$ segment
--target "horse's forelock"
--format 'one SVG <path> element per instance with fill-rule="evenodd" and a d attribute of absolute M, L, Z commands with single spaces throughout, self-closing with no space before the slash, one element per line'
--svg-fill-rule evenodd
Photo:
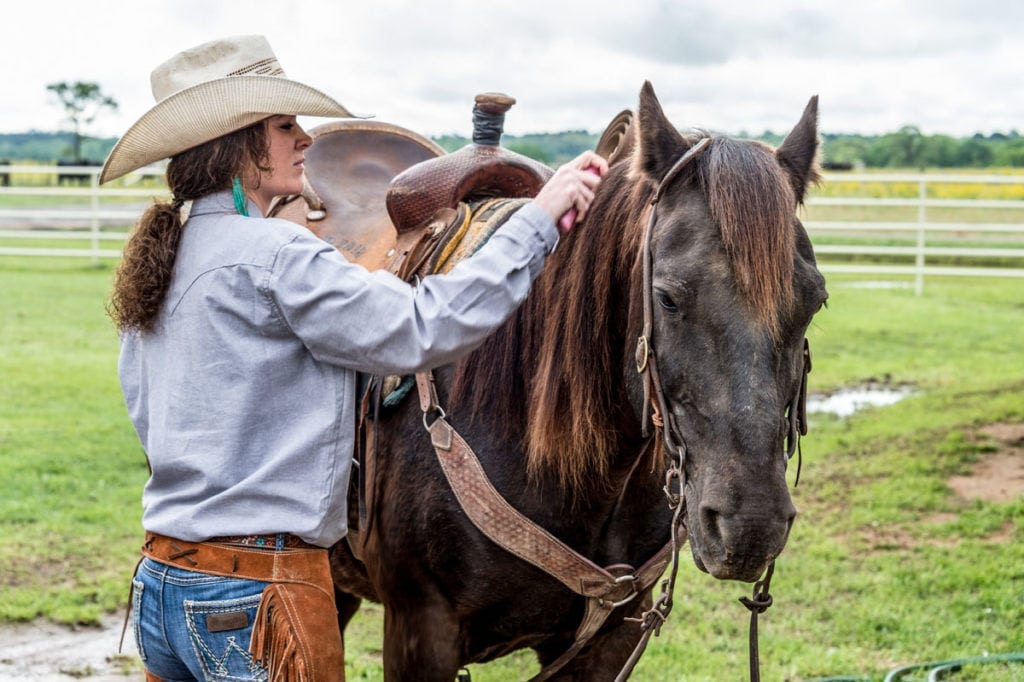
<path fill-rule="evenodd" d="M 793 305 L 792 279 L 796 199 L 788 180 L 767 146 L 759 143 L 721 137 L 714 140 L 710 149 L 697 160 L 697 172 L 706 195 L 711 216 L 719 225 L 723 242 L 739 289 L 756 319 L 761 322 L 772 338 L 778 339 L 780 319 Z"/>

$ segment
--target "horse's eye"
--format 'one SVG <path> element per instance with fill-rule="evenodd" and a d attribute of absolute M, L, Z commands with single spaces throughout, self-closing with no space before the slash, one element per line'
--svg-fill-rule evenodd
<path fill-rule="evenodd" d="M 812 318 L 824 309 L 828 307 L 827 297 L 821 301 L 814 309 L 809 316 Z"/>
<path fill-rule="evenodd" d="M 656 291 L 656 297 L 659 304 L 666 311 L 674 313 L 679 310 L 677 305 L 669 295 L 662 291 Z"/>

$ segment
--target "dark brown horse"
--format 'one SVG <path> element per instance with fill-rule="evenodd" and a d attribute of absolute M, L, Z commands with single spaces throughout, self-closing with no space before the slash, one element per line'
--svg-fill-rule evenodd
<path fill-rule="evenodd" d="M 828 296 L 807 235 L 796 214 L 815 172 L 817 101 L 812 99 L 797 126 L 777 150 L 753 141 L 682 134 L 666 119 L 652 88 L 645 83 L 625 156 L 613 164 L 583 225 L 564 238 L 522 307 L 488 342 L 459 364 L 437 371 L 438 392 L 451 423 L 477 453 L 491 481 L 511 505 L 595 564 L 640 566 L 669 542 L 672 516 L 664 495 L 666 451 L 684 459 L 685 525 L 696 565 L 718 579 L 755 581 L 784 549 L 795 513 L 785 477 L 792 413 L 802 378 L 805 330 Z M 343 624 L 363 597 L 384 603 L 384 658 L 386 679 L 450 682 L 462 666 L 531 647 L 545 666 L 569 648 L 584 614 L 584 600 L 544 572 L 497 546 L 468 521 L 440 468 L 414 397 L 377 422 L 376 495 L 362 561 L 356 560 L 343 540 L 331 553 Z M 593 639 L 556 674 L 556 679 L 612 679 L 641 637 L 634 618 L 650 603 L 650 588 L 642 597 L 616 608 Z M 636 362 L 637 340 L 645 326 L 644 301 L 649 301 L 647 325 L 660 379 L 662 417 L 671 447 L 653 447 L 645 425 L 651 400 Z M 702 138 L 701 148 L 677 164 Z M 644 252 L 650 249 L 645 287 Z"/>

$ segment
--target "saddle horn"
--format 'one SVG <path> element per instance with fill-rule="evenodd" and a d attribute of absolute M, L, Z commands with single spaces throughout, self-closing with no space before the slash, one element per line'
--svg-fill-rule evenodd
<path fill-rule="evenodd" d="M 476 96 L 473 111 L 473 129 L 472 140 L 474 144 L 493 147 L 499 147 L 503 128 L 505 114 L 516 102 L 515 98 L 501 93 L 481 93 Z"/>

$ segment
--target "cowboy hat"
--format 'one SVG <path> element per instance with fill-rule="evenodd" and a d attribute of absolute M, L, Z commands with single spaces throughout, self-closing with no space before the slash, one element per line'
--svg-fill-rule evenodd
<path fill-rule="evenodd" d="M 108 157 L 101 172 L 100 183 L 110 181 L 156 161 L 174 156 L 184 151 L 274 115 L 300 115 L 330 117 L 354 117 L 345 107 L 320 91 L 287 78 L 265 37 L 256 35 L 231 37 L 206 43 L 177 54 L 156 68 L 151 75 L 152 92 L 157 103 L 136 122 L 118 141 Z"/>

